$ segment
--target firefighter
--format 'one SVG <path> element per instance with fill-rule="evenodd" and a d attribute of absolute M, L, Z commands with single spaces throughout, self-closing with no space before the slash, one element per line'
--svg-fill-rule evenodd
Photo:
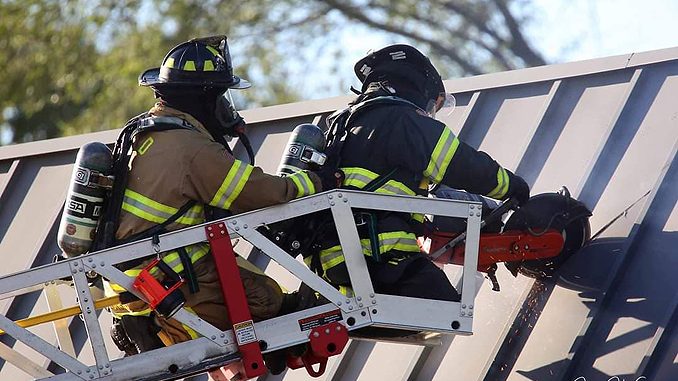
<path fill-rule="evenodd" d="M 259 168 L 234 158 L 223 135 L 232 135 L 244 126 L 243 120 L 223 96 L 228 89 L 243 89 L 249 87 L 249 82 L 234 75 L 225 36 L 188 41 L 175 47 L 165 56 L 160 68 L 146 70 L 139 78 L 141 85 L 151 87 L 158 101 L 149 111 L 134 120 L 136 128 L 132 144 L 133 153 L 121 205 L 118 227 L 115 233 L 115 242 L 122 243 L 142 237 L 151 229 L 166 223 L 165 230 L 170 231 L 206 222 L 206 211 L 227 210 L 234 214 L 280 203 L 338 186 L 333 170 L 322 170 L 318 172 L 297 172 L 285 178 L 266 174 Z M 174 271 L 188 280 L 181 288 L 186 300 L 185 307 L 221 330 L 231 329 L 214 263 L 207 243 L 200 243 L 161 254 L 162 259 Z M 112 330 L 113 339 L 128 355 L 195 338 L 197 333 L 173 319 L 162 318 L 151 312 L 143 301 L 138 301 L 111 308 L 118 320 Z M 239 267 L 251 313 L 255 321 L 279 315 L 284 297 L 279 285 L 238 256 Z M 127 275 L 135 277 L 150 259 L 124 270 Z M 111 284 L 112 291 L 122 291 Z"/>
<path fill-rule="evenodd" d="M 357 62 L 354 70 L 362 85 L 357 99 L 346 109 L 329 117 L 328 156 L 340 155 L 339 166 L 345 175 L 342 188 L 367 190 L 385 194 L 426 196 L 429 184 L 441 184 L 498 199 L 516 198 L 520 203 L 529 199 L 529 187 L 523 179 L 502 167 L 486 153 L 477 151 L 461 141 L 442 123 L 434 118 L 435 112 L 444 107 L 447 97 L 441 77 L 427 57 L 411 46 L 398 44 L 386 47 L 368 55 Z M 459 301 L 459 295 L 443 272 L 421 253 L 416 238 L 424 216 L 401 213 L 371 212 L 355 214 L 363 248 L 375 291 L 382 293 L 440 300 Z M 325 278 L 346 293 L 352 292 L 341 247 L 334 232 L 323 244 L 316 261 L 313 257 L 306 258 L 306 262 L 323 274 Z"/>

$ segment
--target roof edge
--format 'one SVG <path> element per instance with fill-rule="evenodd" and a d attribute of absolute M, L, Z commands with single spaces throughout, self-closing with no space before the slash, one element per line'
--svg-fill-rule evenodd
<path fill-rule="evenodd" d="M 674 60 L 678 60 L 678 47 L 579 61 L 542 66 L 447 80 L 445 84 L 448 91 L 455 93 L 467 92 L 529 83 L 540 82 L 616 70 Z M 77 149 L 88 142 L 99 141 L 109 144 L 115 142 L 120 129 L 110 130 L 6 146 L 0 148 L 0 160 L 6 160 Z M 340 96 L 329 98 L 277 105 L 241 111 L 243 118 L 250 124 L 262 123 L 330 112 L 345 106 L 353 98 L 350 96 Z"/>
<path fill-rule="evenodd" d="M 521 84 L 540 82 L 617 70 L 634 67 L 669 61 L 678 59 L 678 47 L 672 47 L 663 49 L 598 58 L 519 69 L 507 71 L 446 80 L 445 84 L 448 91 L 455 93 L 478 91 L 490 88 L 506 87 Z"/>

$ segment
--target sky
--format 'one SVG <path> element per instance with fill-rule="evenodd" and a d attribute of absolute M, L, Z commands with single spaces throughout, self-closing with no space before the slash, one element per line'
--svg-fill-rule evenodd
<path fill-rule="evenodd" d="M 550 63 L 563 63 L 674 47 L 678 47 L 678 0 L 530 0 L 524 12 L 529 12 L 531 19 L 524 27 L 524 32 L 532 46 Z M 349 86 L 361 87 L 352 71 L 354 63 L 365 55 L 368 50 L 377 49 L 399 40 L 391 41 L 383 34 L 358 26 L 343 30 L 341 40 L 344 56 L 339 66 L 342 70 L 338 73 L 329 74 L 334 57 L 309 57 L 308 61 L 314 64 L 301 69 L 289 78 L 297 88 L 301 88 L 304 99 L 316 99 L 349 94 Z M 329 80 L 343 83 L 339 86 L 326 87 L 318 84 Z M 309 78 L 308 73 L 313 73 Z"/>
<path fill-rule="evenodd" d="M 678 0 L 534 0 L 530 2 L 531 20 L 524 31 L 533 45 L 544 56 L 549 63 L 562 63 L 674 47 L 678 47 Z M 388 44 L 385 38 L 374 32 L 360 33 L 353 32 L 344 36 L 344 44 L 347 48 L 346 60 L 348 69 L 371 48 L 378 48 Z"/>
<path fill-rule="evenodd" d="M 678 47 L 678 0 L 572 0 L 568 1 L 558 0 L 534 0 L 538 11 L 534 13 L 535 20 L 527 30 L 535 46 L 551 62 L 566 62 L 674 47 Z"/>
<path fill-rule="evenodd" d="M 532 20 L 526 27 L 525 32 L 533 46 L 551 63 L 562 63 L 674 47 L 678 47 L 678 0 L 533 0 L 529 2 Z M 340 67 L 346 68 L 342 75 L 344 84 L 339 87 L 345 91 L 338 94 L 337 87 L 318 86 L 322 81 L 339 79 L 335 73 L 330 80 L 320 75 L 309 77 L 303 72 L 296 76 L 305 99 L 315 99 L 348 94 L 349 85 L 359 85 L 352 73 L 353 64 L 370 49 L 377 49 L 390 43 L 383 35 L 361 28 L 351 28 L 341 37 L 345 55 Z M 317 62 L 317 56 L 312 61 L 316 69 L 312 72 L 323 73 L 322 67 L 330 71 L 332 57 L 325 57 L 325 62 Z M 0 144 L 10 140 L 9 131 L 0 128 Z M 296 78 L 290 78 L 294 84 Z"/>

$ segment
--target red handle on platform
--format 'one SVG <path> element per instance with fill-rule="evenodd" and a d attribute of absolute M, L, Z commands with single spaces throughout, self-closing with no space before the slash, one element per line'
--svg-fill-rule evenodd
<path fill-rule="evenodd" d="M 262 355 L 255 332 L 244 289 L 237 264 L 230 237 L 224 223 L 221 222 L 206 226 L 205 230 L 217 270 L 226 306 L 233 325 L 233 329 L 240 352 L 243 365 L 247 378 L 253 378 L 265 374 L 267 370 L 264 364 Z"/>

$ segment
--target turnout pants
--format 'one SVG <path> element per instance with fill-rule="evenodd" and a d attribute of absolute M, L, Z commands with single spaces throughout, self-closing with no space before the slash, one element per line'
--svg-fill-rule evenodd
<path fill-rule="evenodd" d="M 376 292 L 385 294 L 448 301 L 460 301 L 460 296 L 456 290 L 451 284 L 445 273 L 422 254 L 416 254 L 402 260 L 397 264 L 373 261 L 368 258 L 367 262 L 370 275 Z"/>

